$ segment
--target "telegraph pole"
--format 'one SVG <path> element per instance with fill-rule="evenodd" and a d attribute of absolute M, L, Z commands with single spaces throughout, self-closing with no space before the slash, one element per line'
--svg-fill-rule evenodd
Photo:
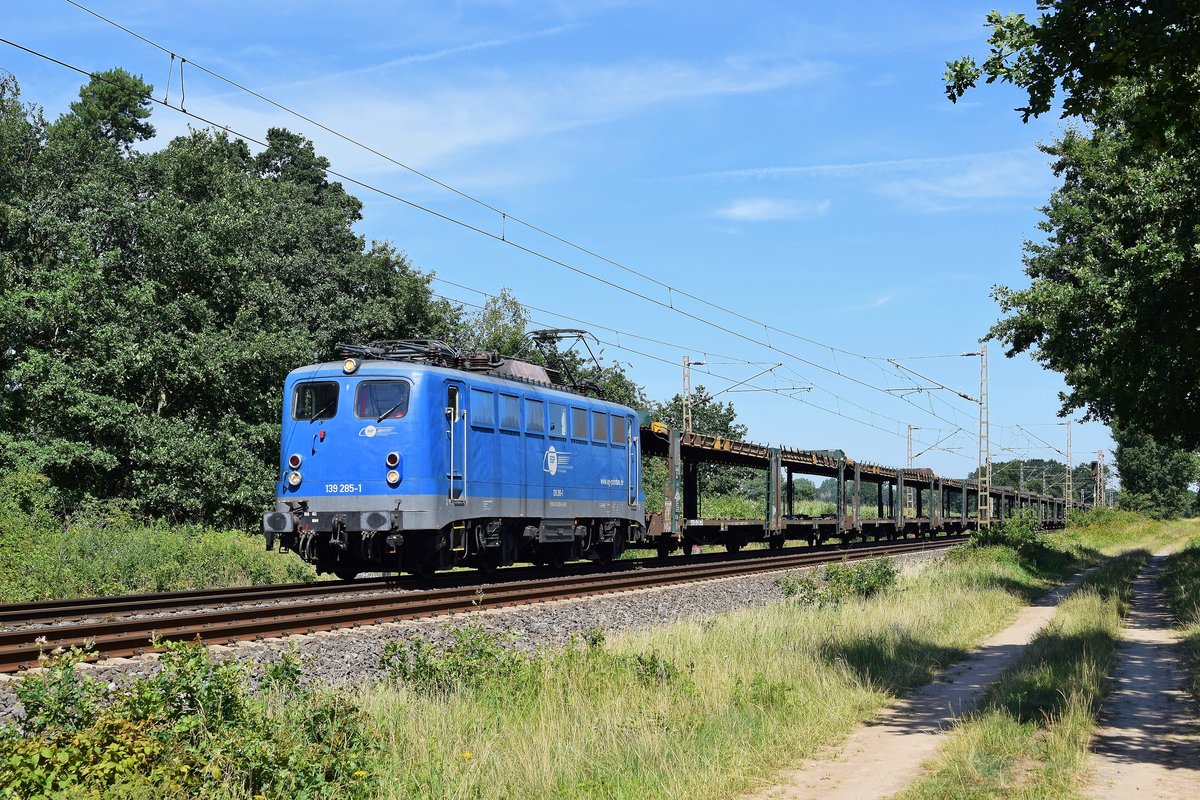
<path fill-rule="evenodd" d="M 682 380 L 682 428 L 685 433 L 692 431 L 692 399 L 690 375 L 691 366 L 705 365 L 706 361 L 691 361 L 690 355 L 684 355 L 682 361 L 683 365 Z"/>
<path fill-rule="evenodd" d="M 907 427 L 907 459 L 906 464 L 907 468 L 911 470 L 914 466 L 913 459 L 913 431 L 922 429 L 919 427 L 909 424 Z M 905 509 L 915 509 L 915 494 L 916 488 L 912 485 L 905 485 Z"/>
<path fill-rule="evenodd" d="M 1066 472 L 1064 482 L 1064 492 L 1065 506 L 1067 511 L 1071 510 L 1073 503 L 1073 495 L 1072 474 L 1073 470 L 1072 447 L 1072 419 L 1060 424 L 1065 425 L 1067 429 L 1066 450 Z"/>
<path fill-rule="evenodd" d="M 992 480 L 992 466 L 990 454 L 988 394 L 988 370 L 987 345 L 983 344 L 980 350 L 981 366 L 979 404 L 979 448 L 978 461 L 977 504 L 980 527 L 990 526 L 991 517 L 990 498 L 990 488 Z"/>

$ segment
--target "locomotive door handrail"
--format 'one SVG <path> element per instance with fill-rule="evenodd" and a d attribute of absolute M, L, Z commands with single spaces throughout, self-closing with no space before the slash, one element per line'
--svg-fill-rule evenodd
<path fill-rule="evenodd" d="M 628 417 L 626 421 L 627 439 L 627 497 L 629 506 L 636 508 L 637 504 L 639 478 L 637 474 L 636 467 L 639 456 L 635 449 L 640 439 L 640 434 L 635 436 L 637 420 Z"/>
<path fill-rule="evenodd" d="M 465 395 L 465 385 L 450 380 L 447 384 L 447 403 L 445 409 L 445 415 L 450 427 L 448 431 L 449 445 L 449 460 L 447 474 L 448 484 L 447 501 L 455 505 L 465 505 L 467 501 L 467 473 L 468 429 L 467 410 L 462 406 Z M 458 431 L 461 427 L 461 450 Z"/>

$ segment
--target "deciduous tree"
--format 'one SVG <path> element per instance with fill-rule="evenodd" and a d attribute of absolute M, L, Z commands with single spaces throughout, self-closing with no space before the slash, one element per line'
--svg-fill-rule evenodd
<path fill-rule="evenodd" d="M 1125 425 L 1115 424 L 1113 430 L 1116 446 L 1114 454 L 1122 485 L 1120 503 L 1123 508 L 1149 512 L 1160 517 L 1175 517 L 1187 512 L 1193 501 L 1190 485 L 1200 478 L 1200 458 L 1190 452 L 1158 442 L 1147 434 Z"/>
<path fill-rule="evenodd" d="M 324 174 L 328 164 L 302 136 L 273 129 L 261 154 L 219 132 L 193 131 L 155 152 L 141 153 L 133 146 L 152 133 L 145 102 L 150 86 L 117 70 L 93 78 L 69 112 L 49 126 L 19 102 L 12 81 L 0 86 L 0 257 L 3 261 L 0 324 L 0 470 L 31 469 L 46 474 L 66 497 L 128 497 L 153 514 L 225 522 L 251 519 L 268 503 L 274 478 L 283 376 L 292 368 L 332 354 L 337 341 L 448 335 L 457 318 L 452 307 L 432 298 L 427 278 L 389 244 L 366 242 L 352 230 L 362 204 Z"/>
<path fill-rule="evenodd" d="M 1196 0 L 1038 0 L 1039 17 L 1031 22 L 1024 14 L 993 11 L 987 14 L 989 56 L 981 63 L 969 55 L 948 63 L 945 76 L 947 96 L 954 102 L 983 78 L 987 82 L 1011 83 L 1026 91 L 1029 104 L 1017 109 L 1026 120 L 1050 111 L 1056 99 L 1061 101 L 1064 115 L 1092 122 L 1114 115 L 1118 88 L 1133 88 L 1134 101 L 1121 101 L 1121 115 L 1134 137 L 1149 143 L 1158 142 L 1166 129 L 1190 136 L 1196 129 L 1200 105 L 1200 3 Z"/>
<path fill-rule="evenodd" d="M 1071 391 L 1063 395 L 1062 414 L 1083 408 L 1086 418 L 1109 422 L 1116 419 L 1173 447 L 1200 449 L 1200 186 L 1194 178 L 1200 171 L 1200 3 L 1195 0 L 1039 0 L 1040 17 L 1035 23 L 1018 14 L 989 13 L 991 55 L 980 65 L 968 57 L 949 64 L 946 90 L 954 100 L 985 76 L 988 81 L 1012 82 L 1027 91 L 1030 103 L 1020 110 L 1026 119 L 1047 111 L 1060 96 L 1065 114 L 1086 124 L 1082 130 L 1069 130 L 1059 141 L 1043 146 L 1063 184 L 1050 198 L 1039 226 L 1046 239 L 1026 242 L 1024 262 L 1031 284 L 1022 290 L 998 286 L 993 293 L 1005 316 L 988 334 L 1006 343 L 1009 357 L 1022 352 L 1063 375 Z"/>

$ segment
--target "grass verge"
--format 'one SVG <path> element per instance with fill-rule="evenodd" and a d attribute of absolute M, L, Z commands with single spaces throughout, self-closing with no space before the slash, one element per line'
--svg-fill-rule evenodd
<path fill-rule="evenodd" d="M 798 592 L 792 602 L 605 640 L 596 633 L 562 649 L 530 653 L 471 627 L 458 630 L 447 647 L 402 642 L 389 647 L 382 662 L 390 678 L 351 695 L 296 690 L 302 665 L 278 667 L 263 693 L 250 694 L 246 675 L 215 665 L 204 655 L 180 648 L 176 665 L 137 687 L 110 693 L 65 668 L 27 677 L 23 688 L 35 711 L 25 723 L 0 727 L 0 750 L 22 755 L 0 779 L 12 796 L 113 797 L 191 796 L 219 798 L 283 797 L 616 798 L 727 797 L 755 786 L 802 755 L 834 742 L 893 698 L 928 680 L 940 666 L 962 658 L 1029 600 L 1060 580 L 1081 558 L 1099 552 L 1077 536 L 1061 535 L 1056 542 L 1021 552 L 1002 545 L 957 548 L 938 568 L 896 576 L 868 568 L 853 576 L 843 568 L 825 575 L 815 593 Z"/>
<path fill-rule="evenodd" d="M 1193 697 L 1200 703 L 1200 536 L 1185 548 L 1169 557 L 1162 574 L 1163 586 L 1181 629 L 1182 640 L 1188 671 L 1188 688 Z"/>
<path fill-rule="evenodd" d="M 1002 546 L 957 548 L 938 568 L 902 578 L 896 586 L 864 598 L 836 592 L 797 593 L 803 600 L 623 637 L 610 644 L 581 646 L 535 657 L 530 668 L 460 669 L 479 678 L 468 685 L 429 691 L 418 681 L 401 679 L 366 692 L 363 702 L 384 743 L 378 797 L 507 798 L 511 797 L 718 798 L 743 792 L 800 756 L 832 743 L 893 698 L 926 681 L 942 665 L 961 659 L 1025 605 L 1083 562 L 1102 558 L 1101 551 L 1075 530 L 1024 553 Z M 1138 528 L 1125 533 L 1107 533 L 1101 546 L 1112 549 L 1145 532 Z M 413 653 L 396 672 L 408 676 L 417 662 L 429 663 L 427 653 Z M 464 644 L 454 659 L 474 649 Z"/>
<path fill-rule="evenodd" d="M 64 521 L 44 510 L 26 511 L 0 507 L 0 602 L 8 603 L 55 599 L 314 580 L 316 572 L 293 554 L 266 553 L 262 538 L 237 531 L 141 520 L 118 504 L 94 504 Z"/>
<path fill-rule="evenodd" d="M 1037 635 L 1020 660 L 991 687 L 977 711 L 967 716 L 923 778 L 899 796 L 905 800 L 932 800 L 936 798 L 1075 798 L 1086 765 L 1089 741 L 1096 726 L 1095 716 L 1106 689 L 1106 679 L 1116 659 L 1122 619 L 1127 612 L 1132 582 L 1150 554 L 1145 550 L 1134 550 L 1112 560 L 1088 577 L 1080 589 L 1063 601 L 1051 622 Z"/>

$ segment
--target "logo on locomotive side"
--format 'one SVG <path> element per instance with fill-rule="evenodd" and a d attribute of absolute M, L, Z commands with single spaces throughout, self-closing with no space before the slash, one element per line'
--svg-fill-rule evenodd
<path fill-rule="evenodd" d="M 374 425 L 367 425 L 359 431 L 359 436 L 370 438 L 377 436 L 384 436 L 392 434 L 395 430 L 395 427 L 388 426 L 378 427 Z"/>
<path fill-rule="evenodd" d="M 571 469 L 571 454 L 563 451 L 557 451 L 555 447 L 551 445 L 545 454 L 543 462 L 543 470 L 552 476 L 557 474 L 560 471 L 566 471 Z"/>

